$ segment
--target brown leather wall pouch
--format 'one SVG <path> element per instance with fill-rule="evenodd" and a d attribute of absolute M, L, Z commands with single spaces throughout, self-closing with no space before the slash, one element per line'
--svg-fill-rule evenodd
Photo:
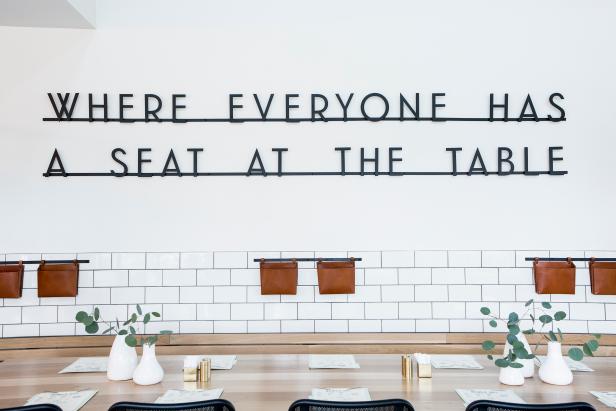
<path fill-rule="evenodd" d="M 16 265 L 0 265 L 0 298 L 21 298 L 22 293 L 24 270 L 24 265 L 20 263 Z"/>
<path fill-rule="evenodd" d="M 73 263 L 65 264 L 48 264 L 42 261 L 38 269 L 38 297 L 73 297 L 77 295 L 78 289 L 79 263 L 75 259 Z"/>
<path fill-rule="evenodd" d="M 297 261 L 285 262 L 266 262 L 262 260 L 260 264 L 261 294 L 264 295 L 278 295 L 282 294 L 289 295 L 294 295 L 297 293 L 298 271 L 298 265 Z"/>
<path fill-rule="evenodd" d="M 561 262 L 545 261 L 533 260 L 533 270 L 536 294 L 575 294 L 575 277 L 576 267 L 569 257 L 567 261 Z"/>
<path fill-rule="evenodd" d="M 598 262 L 591 258 L 589 264 L 589 268 L 591 284 L 591 293 L 597 295 L 616 295 L 616 262 Z"/>
<path fill-rule="evenodd" d="M 339 262 L 329 262 L 317 261 L 317 267 L 319 290 L 320 294 L 355 294 L 355 260 Z"/>

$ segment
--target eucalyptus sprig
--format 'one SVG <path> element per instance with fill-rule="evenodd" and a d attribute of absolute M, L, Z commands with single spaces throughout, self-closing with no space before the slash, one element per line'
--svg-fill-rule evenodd
<path fill-rule="evenodd" d="M 545 332 L 543 338 L 550 342 L 564 342 L 563 334 L 559 326 L 554 329 L 556 323 L 565 319 L 567 314 L 563 311 L 557 311 L 552 314 L 549 310 L 553 309 L 551 303 L 547 302 L 536 302 L 532 299 L 525 303 L 526 312 L 520 315 L 512 311 L 508 316 L 506 324 L 508 330 L 507 339 L 512 348 L 505 357 L 495 360 L 495 364 L 500 367 L 507 367 L 520 368 L 523 366 L 515 361 L 518 359 L 530 359 L 536 357 L 525 349 L 523 343 L 518 340 L 517 335 L 520 331 L 526 335 L 530 335 L 538 333 L 543 333 L 545 327 L 549 325 L 550 329 Z M 589 356 L 594 356 L 594 352 L 599 348 L 599 344 L 600 334 L 592 334 L 595 338 L 584 343 L 582 349 L 575 347 L 571 347 L 566 355 L 573 360 L 578 361 L 583 359 L 584 355 Z M 491 310 L 487 307 L 481 307 L 480 312 L 484 315 L 490 317 L 489 325 L 495 329 L 498 325 L 498 321 L 505 321 L 491 314 Z M 495 348 L 495 344 L 492 340 L 483 341 L 482 348 L 484 350 L 490 352 Z M 521 331 L 520 326 L 521 319 L 525 319 L 527 314 L 531 322 L 531 327 Z M 542 340 L 539 338 L 534 350 L 537 350 Z M 534 329 L 538 321 L 540 325 L 539 330 Z M 492 354 L 488 354 L 488 359 L 493 360 Z"/>
<path fill-rule="evenodd" d="M 523 343 L 517 336 L 520 332 L 520 318 L 517 313 L 513 312 L 509 314 L 505 324 L 506 324 L 508 331 L 506 338 L 511 347 L 504 356 L 495 360 L 492 353 L 496 345 L 493 341 L 487 340 L 482 343 L 482 349 L 488 353 L 487 358 L 494 361 L 495 365 L 502 368 L 510 367 L 513 368 L 522 368 L 523 364 L 517 361 L 523 359 L 531 359 L 535 358 L 534 354 L 528 352 Z M 487 307 L 481 307 L 480 312 L 484 315 L 491 317 L 489 323 L 491 327 L 497 327 L 499 321 L 505 321 L 491 314 L 491 310 Z"/>
<path fill-rule="evenodd" d="M 80 311 L 77 313 L 75 318 L 77 322 L 82 323 L 85 327 L 85 331 L 89 334 L 96 334 L 99 330 L 99 324 L 98 322 L 100 318 L 100 311 L 97 306 L 92 313 L 88 313 L 84 311 Z"/>
<path fill-rule="evenodd" d="M 535 317 L 535 311 L 530 316 L 532 323 L 532 327 L 523 333 L 530 334 L 541 333 L 543 329 L 546 325 L 551 324 L 551 329 L 542 337 L 549 342 L 557 342 L 564 343 L 564 338 L 560 328 L 556 326 L 556 333 L 554 330 L 555 323 L 566 318 L 566 313 L 562 311 L 556 311 L 552 317 L 549 313 L 544 313 L 537 318 L 541 325 L 540 331 L 536 331 L 534 326 L 536 322 Z M 594 352 L 599 348 L 599 340 L 602 334 L 593 334 L 594 338 L 584 343 L 581 349 L 578 347 L 570 347 L 566 355 L 573 360 L 580 361 L 586 356 L 594 356 Z M 551 304 L 547 302 L 541 302 L 542 308 L 548 309 L 552 308 Z M 536 303 L 531 299 L 524 304 L 527 307 L 532 305 L 534 307 Z M 538 340 L 534 350 L 536 350 L 542 340 Z"/>
<path fill-rule="evenodd" d="M 95 306 L 91 314 L 80 310 L 76 315 L 75 320 L 85 326 L 85 331 L 89 334 L 96 334 L 100 329 L 100 324 L 106 324 L 107 328 L 101 334 L 113 334 L 125 336 L 124 341 L 130 347 L 135 347 L 139 345 L 146 345 L 150 346 L 156 344 L 159 335 L 167 335 L 173 332 L 169 330 L 161 330 L 158 335 L 151 335 L 147 336 L 141 335 L 137 332 L 138 323 L 142 322 L 145 325 L 152 321 L 153 317 L 160 318 L 159 312 L 148 312 L 144 314 L 141 307 L 138 303 L 136 306 L 136 313 L 132 313 L 128 319 L 121 324 L 117 318 L 115 322 L 107 322 L 102 319 L 99 308 Z"/>

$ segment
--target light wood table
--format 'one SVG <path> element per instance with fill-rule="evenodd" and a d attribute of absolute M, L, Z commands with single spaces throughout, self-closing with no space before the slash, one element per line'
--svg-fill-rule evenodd
<path fill-rule="evenodd" d="M 498 369 L 483 357 L 476 357 L 486 368 L 482 370 L 466 370 L 434 369 L 432 379 L 416 379 L 406 383 L 400 376 L 400 355 L 355 355 L 361 369 L 308 370 L 308 355 L 239 355 L 237 363 L 232 370 L 213 370 L 211 381 L 201 388 L 225 388 L 222 397 L 232 402 L 238 411 L 285 411 L 294 400 L 308 397 L 312 388 L 323 387 L 367 387 L 373 399 L 407 398 L 417 410 L 464 410 L 463 402 L 455 392 L 456 388 L 512 389 L 528 403 L 543 403 L 585 401 L 604 411 L 608 409 L 590 394 L 589 390 L 607 391 L 616 389 L 616 358 L 593 358 L 583 360 L 596 372 L 575 372 L 573 385 L 561 387 L 544 384 L 536 377 L 527 380 L 523 387 L 510 387 L 498 384 Z M 82 410 L 103 411 L 118 400 L 152 402 L 168 389 L 194 388 L 196 383 L 184 383 L 182 373 L 183 356 L 159 356 L 159 360 L 166 373 L 163 383 L 151 386 L 138 386 L 131 382 L 112 382 L 107 380 L 104 373 L 56 374 L 76 358 L 34 359 L 8 360 L 0 363 L 0 407 L 23 405 L 30 396 L 43 391 L 61 391 L 91 388 L 100 391 Z"/>

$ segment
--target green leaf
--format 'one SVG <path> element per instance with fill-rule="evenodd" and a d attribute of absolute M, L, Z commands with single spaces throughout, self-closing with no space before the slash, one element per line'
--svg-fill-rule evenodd
<path fill-rule="evenodd" d="M 491 311 L 488 307 L 482 307 L 481 306 L 480 311 L 483 315 L 488 315 L 492 312 Z"/>
<path fill-rule="evenodd" d="M 493 355 L 489 354 L 488 353 L 487 357 L 489 360 L 493 360 Z"/>
<path fill-rule="evenodd" d="M 497 326 L 497 321 L 493 319 L 489 321 L 489 325 L 494 328 L 498 327 Z"/>
<path fill-rule="evenodd" d="M 95 307 L 94 312 L 94 318 L 97 322 L 99 320 L 100 316 L 100 311 L 98 307 Z"/>
<path fill-rule="evenodd" d="M 530 314 L 530 317 L 533 323 L 535 322 L 535 318 L 533 314 Z"/>
<path fill-rule="evenodd" d="M 110 327 L 108 328 L 104 331 L 102 333 L 103 335 L 111 332 L 114 328 L 115 327 Z"/>
<path fill-rule="evenodd" d="M 516 323 L 519 321 L 519 317 L 517 313 L 513 312 L 511 312 L 508 317 L 509 324 L 510 323 Z"/>
<path fill-rule="evenodd" d="M 131 334 L 136 334 L 136 331 L 134 327 L 132 326 L 130 326 L 129 329 Z"/>
<path fill-rule="evenodd" d="M 593 335 L 596 339 L 600 339 L 602 335 L 600 334 L 593 334 Z"/>
<path fill-rule="evenodd" d="M 130 334 L 125 337 L 125 343 L 130 347 L 136 347 L 137 345 L 137 341 L 136 337 L 132 334 Z"/>
<path fill-rule="evenodd" d="M 136 306 L 137 313 L 140 315 L 142 315 L 142 310 L 140 305 L 138 303 Z"/>
<path fill-rule="evenodd" d="M 130 320 L 132 323 L 136 323 L 138 318 L 137 314 L 133 313 Z"/>
<path fill-rule="evenodd" d="M 586 343 L 593 352 L 597 350 L 599 347 L 599 342 L 596 340 L 590 340 Z"/>
<path fill-rule="evenodd" d="M 528 353 L 528 351 L 524 348 L 523 347 L 514 350 L 514 354 L 515 354 L 517 358 L 523 359 L 527 359 Z"/>
<path fill-rule="evenodd" d="M 576 347 L 573 347 L 569 349 L 568 353 L 568 357 L 576 361 L 580 361 L 582 360 L 584 355 L 581 349 Z"/>
<path fill-rule="evenodd" d="M 160 313 L 156 312 L 152 312 L 151 314 L 155 317 L 159 318 L 160 317 Z"/>
<path fill-rule="evenodd" d="M 131 319 L 129 319 L 123 323 L 123 326 L 125 326 L 131 323 Z"/>
<path fill-rule="evenodd" d="M 511 363 L 508 365 L 513 368 L 523 368 L 523 364 L 515 362 Z"/>
<path fill-rule="evenodd" d="M 509 332 L 510 334 L 517 335 L 520 331 L 520 330 L 519 326 L 515 325 L 510 325 L 508 326 Z"/>
<path fill-rule="evenodd" d="M 547 324 L 552 322 L 552 317 L 544 314 L 539 317 L 539 321 L 544 324 Z"/>
<path fill-rule="evenodd" d="M 84 311 L 79 311 L 76 315 L 75 317 L 76 321 L 81 322 L 79 323 L 84 323 L 84 322 L 88 316 L 88 315 L 89 314 Z"/>
<path fill-rule="evenodd" d="M 527 307 L 531 305 L 534 301 L 535 300 L 531 299 L 529 300 L 525 303 L 525 307 Z"/>
<path fill-rule="evenodd" d="M 557 328 L 558 334 L 561 342 L 565 341 L 564 340 L 562 332 L 560 328 Z"/>
<path fill-rule="evenodd" d="M 507 333 L 506 339 L 509 344 L 514 345 L 514 343 L 518 341 L 518 340 L 515 334 L 513 334 L 509 333 L 508 335 Z"/>
<path fill-rule="evenodd" d="M 144 324 L 146 324 L 150 322 L 150 313 L 146 313 L 143 320 Z"/>
<path fill-rule="evenodd" d="M 128 333 L 128 331 L 124 329 L 123 329 L 119 331 L 118 334 L 119 335 L 127 335 Z"/>
<path fill-rule="evenodd" d="M 554 332 L 550 330 L 548 333 L 549 337 L 550 337 L 551 341 L 557 341 L 557 340 L 556 336 Z"/>
<path fill-rule="evenodd" d="M 149 345 L 153 345 L 156 344 L 157 340 L 157 336 L 150 336 L 146 338 L 145 344 Z"/>
<path fill-rule="evenodd" d="M 486 351 L 489 351 L 495 348 L 495 343 L 494 342 L 490 340 L 487 340 L 482 343 L 482 349 Z"/>
<path fill-rule="evenodd" d="M 535 330 L 531 328 L 532 329 L 525 330 L 524 329 L 523 334 L 530 335 L 534 334 L 535 332 Z"/>
<path fill-rule="evenodd" d="M 559 311 L 554 314 L 554 320 L 556 321 L 560 321 L 566 318 L 566 313 L 563 311 Z"/>
<path fill-rule="evenodd" d="M 160 331 L 160 334 L 163 335 L 169 335 L 173 333 L 173 331 L 171 330 L 164 330 Z"/>
<path fill-rule="evenodd" d="M 88 326 L 96 322 L 92 316 L 88 316 L 84 319 L 83 324 L 86 326 Z"/>
<path fill-rule="evenodd" d="M 515 351 L 515 349 L 525 348 L 523 343 L 521 341 L 517 340 L 512 344 L 512 345 Z"/>
<path fill-rule="evenodd" d="M 592 351 L 589 346 L 585 343 L 582 348 L 583 349 L 583 353 L 588 356 L 594 356 L 594 355 Z"/>
<path fill-rule="evenodd" d="M 510 362 L 506 359 L 498 359 L 495 361 L 495 365 L 501 368 L 505 368 L 509 366 Z"/>
<path fill-rule="evenodd" d="M 97 333 L 99 329 L 99 325 L 95 322 L 92 322 L 92 323 L 88 325 L 85 327 L 85 331 L 89 334 L 93 334 Z"/>
<path fill-rule="evenodd" d="M 548 302 L 542 302 L 541 304 L 543 308 L 547 309 L 551 309 L 552 307 L 552 305 Z"/>

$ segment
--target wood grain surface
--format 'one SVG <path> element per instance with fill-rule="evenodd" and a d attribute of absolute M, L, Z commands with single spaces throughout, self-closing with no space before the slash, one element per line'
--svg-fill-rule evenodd
<path fill-rule="evenodd" d="M 505 340 L 505 334 L 497 333 L 309 333 L 295 334 L 184 334 L 161 336 L 157 345 L 160 354 L 198 354 L 205 351 L 214 354 L 284 354 L 335 353 L 394 354 L 412 352 L 481 354 L 481 341 L 491 339 L 497 342 Z M 107 355 L 113 340 L 111 336 L 68 336 L 58 337 L 0 338 L 0 360 L 14 358 L 39 358 Z M 616 356 L 616 335 L 604 335 L 601 339 L 601 346 L 597 352 L 596 356 Z M 566 334 L 565 341 L 570 344 L 580 344 L 592 337 L 586 334 Z M 530 336 L 531 345 L 538 336 Z"/>
<path fill-rule="evenodd" d="M 406 398 L 414 405 L 416 410 L 464 410 L 464 405 L 455 392 L 456 388 L 512 389 L 528 403 L 543 403 L 577 401 L 587 401 L 600 410 L 608 410 L 590 394 L 590 390 L 607 391 L 616 389 L 616 358 L 592 358 L 583 360 L 596 372 L 575 372 L 573 385 L 561 387 L 542 383 L 537 376 L 527 380 L 523 387 L 502 386 L 497 379 L 498 369 L 481 356 L 476 357 L 485 370 L 456 370 L 434 369 L 432 379 L 417 379 L 407 382 L 400 377 L 400 355 L 355 355 L 361 369 L 339 370 L 308 370 L 308 355 L 239 355 L 237 363 L 232 370 L 213 370 L 210 383 L 201 384 L 199 388 L 224 388 L 222 397 L 234 403 L 238 411 L 285 411 L 294 400 L 307 397 L 313 387 L 367 387 L 373 399 Z M 131 382 L 110 382 L 103 373 L 71 374 L 57 374 L 76 358 L 10 359 L 0 363 L 0 408 L 23 405 L 29 397 L 39 392 L 89 389 L 99 389 L 98 394 L 84 406 L 83 411 L 104 411 L 115 402 L 127 400 L 132 401 L 152 402 L 168 389 L 196 389 L 197 383 L 184 383 L 182 375 L 182 356 L 158 356 L 166 374 L 162 383 L 151 386 L 138 386 Z"/>

